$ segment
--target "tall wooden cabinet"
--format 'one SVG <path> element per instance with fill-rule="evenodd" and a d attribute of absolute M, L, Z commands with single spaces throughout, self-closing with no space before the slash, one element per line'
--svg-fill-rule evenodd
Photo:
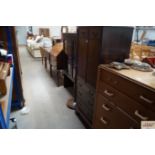
<path fill-rule="evenodd" d="M 77 106 L 76 111 L 82 118 L 85 122 L 88 127 L 91 127 L 92 123 L 93 112 L 93 108 L 95 100 L 96 81 L 97 79 L 97 68 L 99 64 L 104 63 L 109 63 L 113 61 L 120 61 L 118 62 L 124 61 L 124 59 L 129 57 L 129 54 L 132 37 L 133 29 L 132 27 L 108 27 L 90 26 L 86 26 L 84 27 L 78 27 L 77 35 L 77 52 L 78 58 L 77 56 L 78 61 L 77 72 L 77 94 L 76 92 L 77 100 Z"/>
<path fill-rule="evenodd" d="M 75 89 L 76 76 L 77 60 L 77 34 L 75 33 L 63 33 L 64 53 L 65 51 L 64 64 L 64 87 L 68 87 L 72 88 L 71 91 L 72 95 L 76 98 L 75 96 L 75 92 L 76 88 Z"/>

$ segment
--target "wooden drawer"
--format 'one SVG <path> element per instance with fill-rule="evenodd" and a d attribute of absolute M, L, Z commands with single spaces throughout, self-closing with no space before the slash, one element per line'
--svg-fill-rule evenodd
<path fill-rule="evenodd" d="M 155 92 L 153 91 L 152 90 L 140 85 L 140 84 L 125 78 L 113 73 L 109 71 L 105 70 L 102 69 L 101 72 L 100 77 L 100 81 L 103 81 L 111 86 L 125 94 L 130 97 L 137 101 L 137 102 L 142 104 L 146 107 L 151 108 L 149 109 L 155 111 Z"/>
<path fill-rule="evenodd" d="M 113 105 L 102 95 L 99 92 L 97 95 L 97 103 L 96 101 L 97 107 L 95 115 L 95 118 L 93 124 L 93 128 L 97 128 L 114 129 L 124 129 L 135 128 L 139 128 L 138 124 L 125 115 L 120 111 Z"/>
<path fill-rule="evenodd" d="M 108 100 L 112 102 L 117 106 L 119 107 L 134 119 L 138 122 L 140 123 L 142 121 L 151 120 L 155 120 L 155 113 L 151 111 L 147 108 L 146 108 L 142 105 L 136 102 L 120 92 L 119 92 L 115 89 L 114 89 L 108 85 L 102 82 L 100 82 L 99 87 L 99 92 L 103 94 L 103 96 L 105 96 Z"/>

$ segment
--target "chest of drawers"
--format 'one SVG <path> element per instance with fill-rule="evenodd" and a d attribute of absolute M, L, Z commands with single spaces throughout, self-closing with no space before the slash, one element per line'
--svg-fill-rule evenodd
<path fill-rule="evenodd" d="M 93 122 L 93 128 L 140 128 L 142 122 L 140 121 L 155 120 L 155 77 L 149 71 L 149 73 L 132 70 L 133 69 L 127 70 L 117 71 L 108 67 L 107 65 L 102 65 L 99 67 L 98 74 L 97 89 L 96 98 L 96 102 L 94 111 L 95 111 Z"/>

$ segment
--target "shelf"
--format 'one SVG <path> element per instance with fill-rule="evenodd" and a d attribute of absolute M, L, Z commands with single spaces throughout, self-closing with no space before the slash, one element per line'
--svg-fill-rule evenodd
<path fill-rule="evenodd" d="M 11 67 L 10 70 L 10 76 L 8 76 L 6 80 L 7 88 L 7 93 L 4 97 L 0 98 L 0 120 L 3 125 L 0 126 L 3 128 L 8 128 L 9 126 L 10 113 L 11 109 L 12 95 L 13 79 L 13 67 Z"/>

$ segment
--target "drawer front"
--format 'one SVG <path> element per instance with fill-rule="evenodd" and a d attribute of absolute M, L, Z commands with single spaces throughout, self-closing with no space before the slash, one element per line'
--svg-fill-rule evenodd
<path fill-rule="evenodd" d="M 89 38 L 92 39 L 100 39 L 102 34 L 101 32 L 101 28 L 99 27 L 91 27 L 89 30 Z"/>
<path fill-rule="evenodd" d="M 113 105 L 102 95 L 98 93 L 97 96 L 97 100 L 96 105 L 97 103 L 97 108 L 95 114 L 95 118 L 93 124 L 93 128 L 106 129 L 126 129 L 135 128 L 139 128 L 138 124 L 134 121 L 129 118 L 120 111 Z"/>
<path fill-rule="evenodd" d="M 115 89 L 114 89 L 108 85 L 102 82 L 100 82 L 99 88 L 99 92 L 103 94 L 103 96 L 105 96 L 108 100 L 112 102 L 117 106 L 124 111 L 129 115 L 135 120 L 139 123 L 142 121 L 151 120 L 155 120 L 155 113 L 151 111 L 147 108 L 146 108 L 142 105 L 136 102 L 125 95 L 119 92 Z"/>
<path fill-rule="evenodd" d="M 151 110 L 155 111 L 155 92 L 152 91 L 147 88 L 144 87 L 134 82 L 128 80 L 124 78 L 107 71 L 102 69 L 101 72 L 100 77 L 100 81 L 102 81 L 106 83 L 130 97 L 137 101 L 139 103 L 143 104 L 143 105 Z"/>

